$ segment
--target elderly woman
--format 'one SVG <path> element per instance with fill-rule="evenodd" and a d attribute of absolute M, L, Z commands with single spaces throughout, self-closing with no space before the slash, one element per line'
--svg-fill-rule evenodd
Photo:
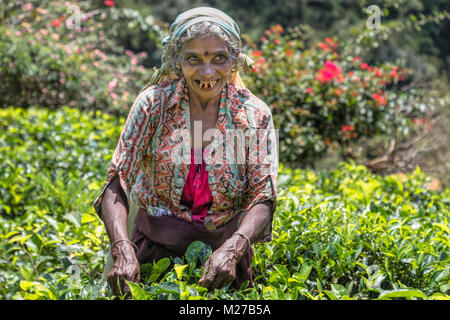
<path fill-rule="evenodd" d="M 95 210 L 104 222 L 111 244 L 111 250 L 104 273 L 115 295 L 128 290 L 124 280 L 140 282 L 140 264 L 150 263 L 164 257 L 182 256 L 191 242 L 199 240 L 211 246 L 213 253 L 205 264 L 200 284 L 210 289 L 223 287 L 231 282 L 238 289 L 246 280 L 251 287 L 253 280 L 251 265 L 253 242 L 271 240 L 273 214 L 276 207 L 276 178 L 278 165 L 277 148 L 270 109 L 247 89 L 239 76 L 239 69 L 251 70 L 253 61 L 241 52 L 240 31 L 233 19 L 217 9 L 201 7 L 180 14 L 170 28 L 170 35 L 163 40 L 164 51 L 162 69 L 156 70 L 151 82 L 138 96 L 130 111 L 113 156 L 102 192 L 94 203 Z"/>

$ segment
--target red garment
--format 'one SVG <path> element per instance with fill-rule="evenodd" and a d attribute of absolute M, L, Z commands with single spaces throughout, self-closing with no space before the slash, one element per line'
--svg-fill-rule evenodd
<path fill-rule="evenodd" d="M 207 211 L 212 204 L 213 199 L 212 196 L 208 181 L 208 173 L 205 169 L 206 164 L 203 158 L 203 148 L 202 151 L 202 159 L 201 164 L 194 163 L 194 148 L 191 148 L 191 163 L 189 171 L 181 198 L 181 202 L 191 208 L 192 216 L 192 220 L 196 222 L 202 223 L 207 215 Z"/>

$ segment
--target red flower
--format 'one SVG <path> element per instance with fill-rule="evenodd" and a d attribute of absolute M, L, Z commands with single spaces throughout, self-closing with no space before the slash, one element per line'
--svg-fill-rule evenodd
<path fill-rule="evenodd" d="M 56 19 L 52 21 L 52 25 L 55 27 L 59 27 L 61 24 L 61 22 L 57 19 Z"/>
<path fill-rule="evenodd" d="M 262 42 L 266 42 L 268 40 L 264 37 L 262 37 L 261 40 Z"/>
<path fill-rule="evenodd" d="M 357 56 L 356 55 L 353 59 L 353 62 L 362 61 L 362 58 L 361 58 Z"/>
<path fill-rule="evenodd" d="M 286 55 L 290 57 L 292 57 L 293 54 L 291 50 L 289 49 L 286 50 Z"/>
<path fill-rule="evenodd" d="M 374 72 L 377 77 L 381 77 L 382 75 L 382 73 L 379 68 L 375 67 L 374 70 Z"/>
<path fill-rule="evenodd" d="M 257 57 L 260 57 L 262 55 L 262 51 L 253 51 L 252 54 L 253 55 Z"/>
<path fill-rule="evenodd" d="M 258 59 L 257 63 L 260 65 L 264 63 L 265 63 L 266 59 L 265 61 L 265 58 L 261 58 L 259 59 Z"/>
<path fill-rule="evenodd" d="M 326 44 L 321 42 L 320 41 L 318 45 L 322 50 L 327 51 L 329 50 L 329 46 Z"/>
<path fill-rule="evenodd" d="M 330 145 L 331 143 L 330 139 L 327 137 L 324 139 L 324 141 L 326 145 Z"/>
<path fill-rule="evenodd" d="M 313 89 L 311 88 L 307 88 L 306 91 L 308 93 L 313 93 Z"/>
<path fill-rule="evenodd" d="M 284 32 L 284 28 L 279 24 L 275 27 L 277 27 L 279 33 L 283 33 Z"/>
<path fill-rule="evenodd" d="M 322 83 L 330 81 L 333 79 L 337 78 L 341 75 L 342 71 L 341 70 L 337 65 L 332 62 L 328 60 L 324 63 L 324 68 L 323 68 L 318 71 L 320 73 L 317 75 L 315 75 L 315 78 L 322 82 Z"/>
<path fill-rule="evenodd" d="M 326 43 L 334 49 L 338 46 L 337 43 L 336 43 L 330 38 L 328 37 L 324 39 Z"/>
<path fill-rule="evenodd" d="M 374 93 L 372 96 L 372 98 L 376 101 L 378 106 L 382 105 L 386 105 L 387 102 L 385 93 L 383 92 L 379 93 L 381 94 Z"/>
<path fill-rule="evenodd" d="M 342 125 L 341 128 L 341 133 L 343 134 L 349 130 L 349 126 L 347 125 Z"/>
<path fill-rule="evenodd" d="M 360 68 L 364 70 L 368 68 L 368 64 L 366 63 L 361 63 Z"/>
<path fill-rule="evenodd" d="M 416 124 L 420 124 L 422 125 L 426 123 L 427 121 L 427 119 L 426 118 L 422 118 L 416 119 L 418 118 L 413 118 L 413 122 Z"/>
<path fill-rule="evenodd" d="M 280 34 L 284 32 L 284 31 L 283 27 L 279 24 L 276 25 L 271 27 L 271 31 L 275 33 L 279 33 Z"/>
<path fill-rule="evenodd" d="M 111 0 L 105 0 L 104 3 L 106 6 L 111 7 L 115 6 L 115 2 Z"/>
<path fill-rule="evenodd" d="M 397 77 L 398 76 L 397 71 L 395 68 L 394 70 L 392 70 L 390 74 L 392 78 L 393 77 Z"/>
<path fill-rule="evenodd" d="M 339 88 L 335 88 L 335 94 L 339 96 L 341 94 L 341 90 Z"/>
<path fill-rule="evenodd" d="M 280 40 L 279 39 L 275 39 L 274 42 L 277 46 L 280 42 Z"/>

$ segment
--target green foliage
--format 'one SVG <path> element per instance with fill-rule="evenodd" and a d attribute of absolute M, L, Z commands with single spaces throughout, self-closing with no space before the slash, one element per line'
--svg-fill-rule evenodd
<path fill-rule="evenodd" d="M 313 43 L 308 39 L 307 30 L 300 28 L 293 28 L 285 32 L 281 25 L 277 25 L 265 32 L 261 46 L 250 44 L 253 49 L 252 56 L 256 60 L 255 73 L 247 77 L 248 87 L 271 107 L 276 128 L 280 128 L 280 161 L 293 167 L 302 167 L 313 165 L 315 161 L 337 147 L 344 147 L 364 137 L 371 137 L 377 134 L 390 134 L 394 132 L 406 137 L 412 124 L 411 118 L 420 116 L 434 107 L 430 104 L 425 105 L 412 91 L 401 90 L 399 83 L 407 80 L 410 71 L 391 64 L 380 64 L 372 66 L 363 61 L 361 57 L 347 54 L 351 50 L 348 46 L 341 49 L 336 39 L 326 38 L 323 42 Z"/>
<path fill-rule="evenodd" d="M 64 108 L 57 112 L 33 109 L 0 109 L 0 174 L 1 186 L 0 191 L 1 233 L 0 258 L 0 280 L 3 284 L 0 290 L 0 297 L 11 299 L 50 299 L 92 299 L 104 297 L 105 287 L 99 281 L 107 248 L 103 224 L 92 209 L 91 203 L 99 188 L 99 184 L 104 175 L 105 165 L 110 159 L 111 142 L 118 139 L 120 124 L 110 117 L 97 112 L 98 119 L 94 119 L 94 112 L 83 113 L 75 109 Z M 102 138 L 106 134 L 111 136 L 112 141 L 106 141 Z"/>
<path fill-rule="evenodd" d="M 28 110 L 18 108 L 0 109 L 0 171 L 2 178 L 2 187 L 0 191 L 0 212 L 12 215 L 18 215 L 25 214 L 28 206 L 33 207 L 38 199 L 45 199 L 49 210 L 56 212 L 71 210 L 79 211 L 82 207 L 85 212 L 90 211 L 88 201 L 99 187 L 99 181 L 104 178 L 105 165 L 111 158 L 111 145 L 117 142 L 124 119 L 118 121 L 111 117 L 98 111 L 83 112 L 66 107 L 57 112 L 42 110 L 33 107 Z M 104 136 L 110 137 L 105 141 Z"/>
<path fill-rule="evenodd" d="M 431 22 L 438 25 L 449 18 L 447 10 L 427 16 L 418 13 L 408 18 L 395 1 L 387 2 L 384 15 L 388 18 L 390 5 L 398 9 L 399 20 L 383 21 L 381 31 L 364 28 L 365 19 L 358 20 L 351 36 L 349 32 L 340 43 L 333 37 L 318 43 L 312 40 L 316 36 L 312 29 L 304 26 L 290 29 L 286 34 L 280 24 L 262 32 L 253 38 L 263 37 L 257 43 L 244 35 L 257 63 L 256 71 L 245 79 L 250 89 L 272 108 L 276 127 L 280 129 L 280 161 L 293 167 L 312 167 L 319 158 L 335 152 L 341 152 L 345 159 L 348 145 L 363 138 L 381 134 L 407 136 L 411 129 L 412 121 L 426 121 L 425 113 L 433 108 L 442 96 L 440 90 L 434 90 L 434 101 L 427 98 L 433 90 L 418 91 L 404 89 L 420 80 L 416 75 L 423 74 L 403 67 L 403 61 L 375 62 L 372 51 L 384 49 L 390 37 L 402 31 L 423 27 Z M 92 4 L 87 1 L 67 2 L 51 0 L 47 1 L 19 1 L 4 7 L 0 13 L 0 75 L 4 84 L 0 87 L 0 108 L 13 105 L 25 108 L 36 105 L 56 109 L 66 105 L 84 110 L 100 109 L 108 113 L 125 116 L 138 93 L 150 78 L 151 72 L 142 65 L 147 58 L 162 53 L 153 47 L 152 52 L 143 51 L 137 54 L 124 47 L 151 49 L 139 44 L 143 42 L 158 46 L 161 39 L 167 32 L 167 25 L 158 21 L 164 17 L 151 15 L 148 7 L 144 15 L 138 10 L 127 8 L 125 4 L 138 8 L 144 4 L 140 1 L 128 1 L 120 6 L 108 7 L 102 3 Z M 265 20 L 269 12 L 288 16 L 306 6 L 295 3 L 273 9 L 251 1 L 247 5 L 264 12 Z M 185 1 L 156 2 L 152 12 L 159 15 L 170 5 L 172 16 L 180 8 L 187 9 Z M 327 15 L 326 24 L 332 25 L 337 13 L 344 12 L 340 3 L 318 5 L 317 10 L 333 9 L 331 16 Z M 73 25 L 74 7 L 80 10 L 80 30 Z M 352 10 L 360 15 L 365 3 L 352 5 Z M 301 17 L 311 23 L 311 9 Z M 231 12 L 241 15 L 240 9 L 228 7 Z M 214 2 L 209 3 L 223 9 L 228 6 Z M 421 5 L 411 8 L 420 11 Z"/>
<path fill-rule="evenodd" d="M 292 169 L 281 165 L 279 175 L 279 201 L 274 220 L 273 242 L 255 244 L 255 255 L 252 262 L 256 286 L 239 290 L 228 288 L 210 291 L 198 285 L 204 263 L 211 253 L 211 248 L 199 242 L 192 243 L 184 256 L 172 260 L 164 259 L 141 267 L 143 283 L 130 285 L 133 299 L 449 299 L 450 279 L 450 249 L 449 235 L 450 189 L 437 193 L 426 188 L 429 178 L 418 168 L 403 181 L 396 176 L 380 177 L 369 173 L 366 168 L 350 162 L 341 164 L 334 170 L 315 173 L 309 170 Z M 79 110 L 67 108 L 56 112 L 8 108 L 0 112 L 0 182 L 1 186 L 0 247 L 0 299 L 111 299 L 112 295 L 106 284 L 100 282 L 108 241 L 104 227 L 91 205 L 99 192 L 124 119 L 117 120 L 105 115 L 83 114 Z"/>
<path fill-rule="evenodd" d="M 118 29 L 126 29 L 132 32 L 137 29 L 145 31 L 154 41 L 159 41 L 161 29 L 151 16 L 144 17 L 136 10 L 109 8 L 93 9 L 88 1 L 69 2 L 53 1 L 44 2 L 36 1 L 17 1 L 0 28 L 0 74 L 2 81 L 0 88 L 1 101 L 0 106 L 19 105 L 24 108 L 35 105 L 43 107 L 58 108 L 62 105 L 75 106 L 83 110 L 90 109 L 100 109 L 123 116 L 131 106 L 137 93 L 145 86 L 151 74 L 142 64 L 148 54 L 145 52 L 135 53 L 118 44 L 117 37 Z"/>

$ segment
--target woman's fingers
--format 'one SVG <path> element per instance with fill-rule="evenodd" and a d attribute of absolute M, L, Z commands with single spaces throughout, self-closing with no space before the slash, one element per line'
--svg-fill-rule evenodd
<path fill-rule="evenodd" d="M 199 284 L 211 290 L 218 288 L 222 288 L 223 287 L 234 280 L 235 277 L 232 269 L 229 270 L 223 266 L 219 267 L 215 262 L 213 258 L 211 263 L 209 259 L 205 264 L 202 276 L 200 280 L 199 279 Z"/>
<path fill-rule="evenodd" d="M 217 274 L 214 278 L 211 284 L 211 288 L 212 290 L 220 288 L 220 285 L 223 281 L 225 277 L 222 273 L 221 274 Z"/>
<path fill-rule="evenodd" d="M 125 275 L 121 275 L 123 276 L 119 276 L 120 293 L 122 295 L 124 295 L 128 288 L 127 289 L 128 285 L 127 287 L 125 280 Z"/>
<path fill-rule="evenodd" d="M 203 286 L 209 289 L 211 288 L 211 285 L 214 280 L 217 273 L 217 271 L 215 267 L 213 266 L 211 266 L 208 271 L 208 272 L 205 277 L 204 276 L 202 283 L 203 281 Z"/>
<path fill-rule="evenodd" d="M 114 295 L 118 295 L 117 281 L 118 279 L 117 272 L 116 268 L 112 267 L 114 268 L 108 273 L 107 278 L 109 284 Z"/>
<path fill-rule="evenodd" d="M 140 281 L 140 272 L 141 271 L 137 270 L 134 275 L 132 282 L 139 283 Z"/>
<path fill-rule="evenodd" d="M 209 266 L 210 262 L 210 259 L 209 259 L 205 262 L 204 266 L 201 279 L 199 280 L 199 284 L 202 284 L 204 282 L 205 278 L 208 273 Z"/>
<path fill-rule="evenodd" d="M 118 296 L 122 296 L 127 292 L 129 292 L 129 287 L 125 280 L 132 282 L 140 282 L 140 274 L 139 270 L 136 270 L 130 275 L 121 271 L 114 267 L 108 275 L 108 282 L 110 285 L 114 295 Z"/>

